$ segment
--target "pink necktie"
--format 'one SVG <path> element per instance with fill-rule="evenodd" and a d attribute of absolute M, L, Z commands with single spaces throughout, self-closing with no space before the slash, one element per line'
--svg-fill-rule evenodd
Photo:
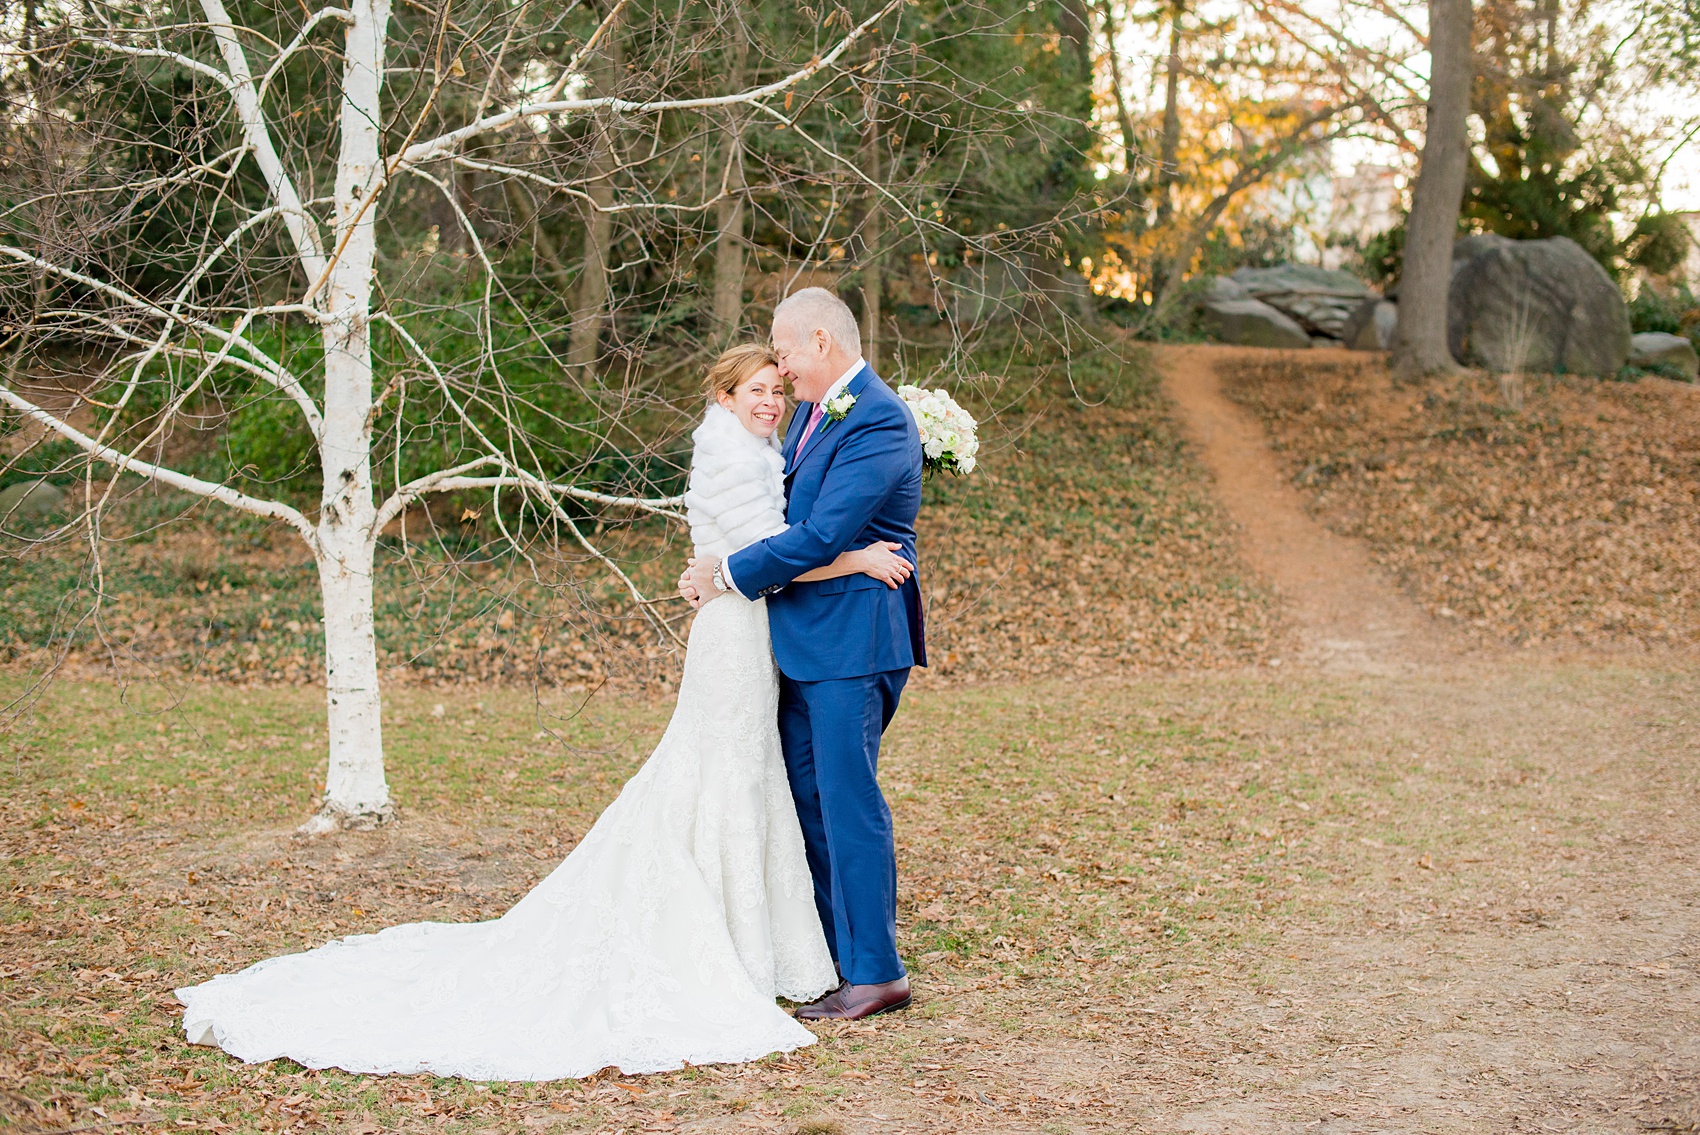
<path fill-rule="evenodd" d="M 800 454 L 815 430 L 824 415 L 824 403 L 817 403 L 814 408 L 806 424 L 805 429 L 794 454 Z"/>

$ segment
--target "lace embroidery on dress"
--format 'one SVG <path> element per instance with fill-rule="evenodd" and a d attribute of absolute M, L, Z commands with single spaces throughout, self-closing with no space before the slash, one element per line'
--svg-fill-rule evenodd
<path fill-rule="evenodd" d="M 500 919 L 474 924 L 415 923 L 338 940 L 313 951 L 278 957 L 179 991 L 187 1036 L 253 1063 L 286 1056 L 308 1067 L 376 1073 L 432 1073 L 487 1080 L 542 1080 L 585 1076 L 612 1065 L 629 1074 L 673 1070 L 688 1064 L 746 1061 L 813 1043 L 814 1035 L 776 1006 L 775 996 L 808 1001 L 838 984 L 821 925 L 776 731 L 777 689 L 765 604 L 732 594 L 705 604 L 693 624 L 675 713 L 654 753 L 563 862 Z M 699 551 L 719 555 L 783 528 L 783 482 L 776 451 L 715 406 L 697 432 L 688 509 Z"/>

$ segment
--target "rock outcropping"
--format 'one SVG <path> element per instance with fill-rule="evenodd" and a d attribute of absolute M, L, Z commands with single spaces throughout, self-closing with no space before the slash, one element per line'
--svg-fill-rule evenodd
<path fill-rule="evenodd" d="M 1218 278 L 1212 281 L 1211 289 L 1199 302 L 1200 318 L 1206 332 L 1219 341 L 1240 345 L 1281 348 L 1307 348 L 1311 346 L 1311 337 L 1303 327 L 1278 309 L 1251 296 L 1247 290 L 1234 279 Z"/>
<path fill-rule="evenodd" d="M 1495 233 L 1462 238 L 1454 247 L 1449 300 L 1448 337 L 1451 354 L 1461 363 L 1503 373 L 1552 372 L 1614 376 L 1627 362 L 1631 343 L 1627 310 L 1616 284 L 1599 264 L 1575 242 L 1562 237 L 1533 241 L 1514 241 Z"/>
<path fill-rule="evenodd" d="M 1661 367 L 1681 372 L 1689 382 L 1695 381 L 1700 372 L 1700 356 L 1691 340 L 1680 336 L 1662 332 L 1644 332 L 1632 335 L 1628 363 L 1633 366 L 1643 368 Z"/>
<path fill-rule="evenodd" d="M 1347 323 L 1365 299 L 1374 294 L 1366 285 L 1346 272 L 1290 263 L 1268 268 L 1240 268 L 1230 277 L 1251 296 L 1275 308 L 1295 321 L 1310 334 L 1336 340 L 1345 340 Z"/>
<path fill-rule="evenodd" d="M 1342 336 L 1345 346 L 1351 349 L 1369 351 L 1390 349 L 1397 322 L 1397 305 L 1372 293 L 1361 301 L 1346 324 Z"/>

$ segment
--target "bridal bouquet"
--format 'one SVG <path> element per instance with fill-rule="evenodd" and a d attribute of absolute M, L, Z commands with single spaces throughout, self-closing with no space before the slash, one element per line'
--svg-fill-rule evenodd
<path fill-rule="evenodd" d="M 911 384 L 898 387 L 897 392 L 916 418 L 923 446 L 925 470 L 929 474 L 943 470 L 958 475 L 971 473 L 975 469 L 978 447 L 977 422 L 944 390 L 927 390 Z"/>

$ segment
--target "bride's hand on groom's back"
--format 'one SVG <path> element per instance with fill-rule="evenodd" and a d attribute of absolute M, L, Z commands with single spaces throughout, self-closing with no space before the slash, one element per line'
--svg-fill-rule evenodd
<path fill-rule="evenodd" d="M 691 571 L 697 561 L 692 557 L 687 562 L 686 568 L 679 578 L 678 583 L 678 593 L 683 598 L 694 608 L 700 605 L 700 595 L 691 580 Z"/>
<path fill-rule="evenodd" d="M 857 570 L 883 582 L 890 588 L 895 589 L 901 586 L 913 571 L 915 567 L 898 553 L 902 545 L 887 541 L 878 541 L 853 553 L 857 560 Z"/>

